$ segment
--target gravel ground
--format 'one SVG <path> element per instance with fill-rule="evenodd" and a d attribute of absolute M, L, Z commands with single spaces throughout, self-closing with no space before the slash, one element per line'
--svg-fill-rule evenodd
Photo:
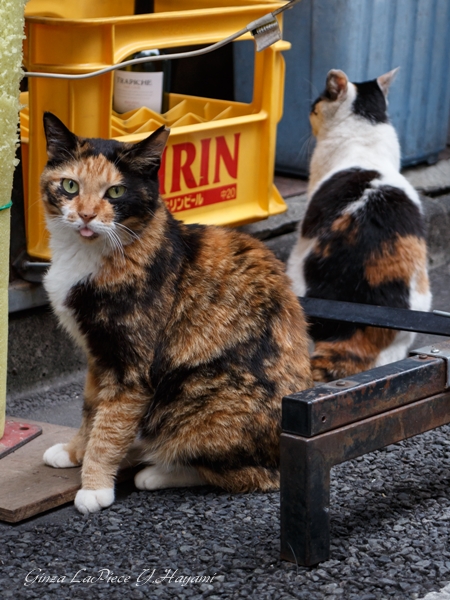
<path fill-rule="evenodd" d="M 0 522 L 0 598 L 44 599 L 201 598 L 232 598 L 326 600 L 401 600 L 422 598 L 430 592 L 438 591 L 450 582 L 450 498 L 448 492 L 450 480 L 450 425 L 440 428 L 336 467 L 332 471 L 331 506 L 331 560 L 311 569 L 279 561 L 279 493 L 234 495 L 207 488 L 138 493 L 131 483 L 119 485 L 117 503 L 101 513 L 84 517 L 69 505 L 15 526 Z M 8 399 L 8 415 L 76 426 L 80 419 L 82 384 L 78 379 L 67 384 Z M 447 266 L 432 273 L 436 308 L 449 309 L 450 274 Z M 417 341 L 416 347 L 430 341 L 422 336 Z"/>
<path fill-rule="evenodd" d="M 67 508 L 63 519 L 54 513 L 45 518 L 35 519 L 20 527 L 2 527 L 2 539 L 0 587 L 3 598 L 101 598 L 186 597 L 255 598 L 348 599 L 419 598 L 428 592 L 442 588 L 450 578 L 450 554 L 447 543 L 450 507 L 446 492 L 450 473 L 450 449 L 448 445 L 448 427 L 334 469 L 332 493 L 332 560 L 311 570 L 280 562 L 278 556 L 279 494 L 256 494 L 233 496 L 206 489 L 137 493 L 122 485 L 122 496 L 111 509 L 86 518 Z M 82 582 L 86 578 L 98 578 L 101 569 L 109 570 L 111 575 L 130 578 L 122 583 L 104 581 Z M 209 577 L 201 583 L 194 579 L 182 586 L 177 578 Z M 66 577 L 64 583 L 51 583 L 49 577 Z"/>
<path fill-rule="evenodd" d="M 336 467 L 332 472 L 331 514 L 332 528 L 331 560 L 311 570 L 279 560 L 279 493 L 234 495 L 207 488 L 138 493 L 130 483 L 119 486 L 118 500 L 112 507 L 98 514 L 83 518 L 71 505 L 18 525 L 0 524 L 0 587 L 2 598 L 76 599 L 109 598 L 240 598 L 326 600 L 341 599 L 364 600 L 421 598 L 429 592 L 439 590 L 450 581 L 450 548 L 448 542 L 450 523 L 450 499 L 447 492 L 450 479 L 450 425 Z M 57 415 L 70 415 L 67 409 L 81 393 L 81 383 L 73 383 L 46 396 L 49 411 L 58 422 Z M 18 416 L 37 412 L 42 398 L 33 397 L 15 400 L 9 410 Z M 108 575 L 125 579 L 121 582 L 108 580 Z"/>

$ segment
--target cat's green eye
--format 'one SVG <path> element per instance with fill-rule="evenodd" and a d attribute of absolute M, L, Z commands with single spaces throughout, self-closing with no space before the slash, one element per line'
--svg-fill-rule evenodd
<path fill-rule="evenodd" d="M 74 195 L 78 193 L 79 189 L 79 186 L 77 182 L 71 179 L 62 179 L 62 186 L 64 190 L 70 194 Z"/>
<path fill-rule="evenodd" d="M 114 199 L 121 198 L 119 197 L 123 196 L 126 190 L 125 186 L 121 185 L 116 185 L 118 186 L 113 186 L 108 189 L 106 193 L 109 198 Z"/>

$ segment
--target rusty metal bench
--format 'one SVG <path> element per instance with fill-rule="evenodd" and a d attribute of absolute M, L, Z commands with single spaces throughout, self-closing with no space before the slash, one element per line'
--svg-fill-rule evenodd
<path fill-rule="evenodd" d="M 327 560 L 330 555 L 330 523 L 329 512 L 330 490 L 330 471 L 333 466 L 440 426 L 450 422 L 450 341 L 441 343 L 414 351 L 406 359 L 288 396 L 283 399 L 281 447 L 281 558 L 305 566 L 312 566 Z M 418 313 L 401 309 L 391 309 L 312 299 L 301 299 L 307 315 L 336 320 L 342 320 L 374 326 L 416 331 L 432 334 L 450 336 L 450 319 L 430 313 Z"/>

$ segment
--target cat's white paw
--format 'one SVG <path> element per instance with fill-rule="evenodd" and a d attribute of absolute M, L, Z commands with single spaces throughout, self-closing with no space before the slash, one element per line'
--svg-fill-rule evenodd
<path fill-rule="evenodd" d="M 145 490 L 151 490 L 162 489 L 166 487 L 167 474 L 163 471 L 156 465 L 152 465 L 145 468 L 138 472 L 135 476 L 134 481 L 135 485 L 138 489 Z"/>
<path fill-rule="evenodd" d="M 113 488 L 106 488 L 97 490 L 79 489 L 75 498 L 75 505 L 79 512 L 85 514 L 97 512 L 104 508 L 109 506 L 114 502 L 115 496 Z"/>
<path fill-rule="evenodd" d="M 152 465 L 143 469 L 135 475 L 134 483 L 137 488 L 143 490 L 154 490 L 175 487 L 186 487 L 204 485 L 205 481 L 201 477 L 196 469 L 189 467 L 179 467 L 172 470 L 167 470 L 158 465 Z"/>
<path fill-rule="evenodd" d="M 60 443 L 53 446 L 46 450 L 43 457 L 44 462 L 48 465 L 55 468 L 66 468 L 78 466 L 70 460 L 68 452 L 65 449 L 65 444 Z"/>

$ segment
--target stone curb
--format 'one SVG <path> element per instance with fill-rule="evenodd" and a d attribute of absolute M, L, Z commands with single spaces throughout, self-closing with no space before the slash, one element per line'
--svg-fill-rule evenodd
<path fill-rule="evenodd" d="M 420 192 L 433 195 L 436 193 L 442 193 L 444 191 L 450 191 L 450 160 L 442 160 L 431 166 L 422 166 L 405 169 L 403 173 L 410 183 Z"/>

